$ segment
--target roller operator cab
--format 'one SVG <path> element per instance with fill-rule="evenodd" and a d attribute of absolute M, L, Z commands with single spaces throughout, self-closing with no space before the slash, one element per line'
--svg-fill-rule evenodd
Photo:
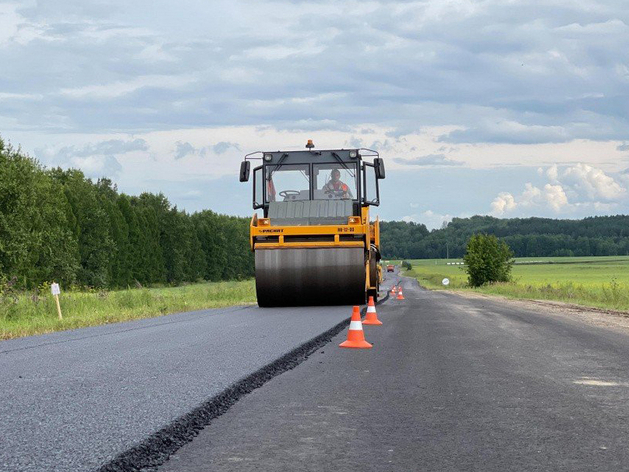
<path fill-rule="evenodd" d="M 369 207 L 380 205 L 379 180 L 385 177 L 384 162 L 375 151 L 364 149 L 315 150 L 312 141 L 308 141 L 305 151 L 258 152 L 247 155 L 241 165 L 240 182 L 247 182 L 253 169 L 253 209 L 262 210 L 263 217 L 254 214 L 250 227 L 250 243 L 255 255 L 256 292 L 259 306 L 334 305 L 364 304 L 368 295 L 377 297 L 381 277 L 380 254 L 379 221 L 369 222 Z M 257 166 L 250 165 L 255 160 Z"/>

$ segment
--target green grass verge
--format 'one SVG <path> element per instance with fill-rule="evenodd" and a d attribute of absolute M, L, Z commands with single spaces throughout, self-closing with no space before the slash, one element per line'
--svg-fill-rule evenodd
<path fill-rule="evenodd" d="M 610 257 L 518 258 L 513 268 L 511 282 L 494 284 L 474 289 L 467 286 L 467 275 L 461 265 L 447 265 L 446 262 L 463 262 L 459 260 L 411 260 L 413 269 L 405 274 L 416 278 L 425 287 L 431 289 L 444 289 L 441 280 L 446 277 L 450 279 L 449 290 L 466 290 L 489 294 L 499 295 L 511 298 L 553 300 L 600 308 L 629 311 L 629 256 L 611 256 Z"/>
<path fill-rule="evenodd" d="M 193 284 L 178 287 L 133 289 L 116 291 L 63 292 L 60 298 L 63 316 L 63 320 L 58 320 L 54 299 L 48 290 L 45 294 L 25 293 L 0 295 L 0 339 L 2 340 L 31 335 L 125 321 L 184 311 L 208 308 L 216 308 L 234 305 L 254 303 L 256 299 L 254 280 L 243 281 Z"/>

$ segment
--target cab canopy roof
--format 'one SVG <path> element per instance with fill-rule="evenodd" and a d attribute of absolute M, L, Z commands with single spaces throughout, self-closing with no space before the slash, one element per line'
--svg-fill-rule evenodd
<path fill-rule="evenodd" d="M 335 149 L 333 150 L 310 150 L 263 152 L 262 156 L 264 164 L 277 164 L 281 163 L 292 164 L 305 164 L 321 162 L 356 162 L 361 160 L 361 152 L 357 149 Z"/>

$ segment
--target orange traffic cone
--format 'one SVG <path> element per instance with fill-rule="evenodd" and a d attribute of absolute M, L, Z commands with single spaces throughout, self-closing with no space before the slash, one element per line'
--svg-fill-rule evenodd
<path fill-rule="evenodd" d="M 390 293 L 392 294 L 390 295 L 396 295 L 396 286 L 394 285 L 391 289 Z"/>
<path fill-rule="evenodd" d="M 360 311 L 358 306 L 354 306 L 348 333 L 347 340 L 339 345 L 340 347 L 347 348 L 372 348 L 371 344 L 365 341 L 362 325 Z"/>
<path fill-rule="evenodd" d="M 377 318 L 377 314 L 373 298 L 374 297 L 370 295 L 365 320 L 361 323 L 364 325 L 382 325 L 383 323 Z"/>
<path fill-rule="evenodd" d="M 397 300 L 404 300 L 402 288 L 400 285 L 397 297 Z"/>

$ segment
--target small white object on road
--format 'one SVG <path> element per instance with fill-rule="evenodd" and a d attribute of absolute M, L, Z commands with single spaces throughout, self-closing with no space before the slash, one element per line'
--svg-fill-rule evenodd
<path fill-rule="evenodd" d="M 444 286 L 448 286 L 450 282 L 448 278 L 444 278 L 442 281 L 442 283 Z"/>

